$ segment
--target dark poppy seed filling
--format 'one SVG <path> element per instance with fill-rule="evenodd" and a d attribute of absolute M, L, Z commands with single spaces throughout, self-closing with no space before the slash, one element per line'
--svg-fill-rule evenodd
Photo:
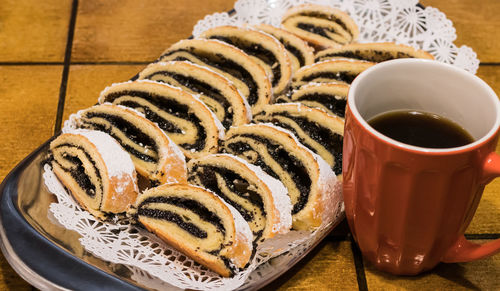
<path fill-rule="evenodd" d="M 146 118 L 158 124 L 159 127 L 168 133 L 182 133 L 182 130 L 170 121 L 161 117 L 149 108 L 137 102 L 130 100 L 120 100 L 120 97 L 129 96 L 144 100 L 152 104 L 157 107 L 162 111 L 166 112 L 180 118 L 191 121 L 193 125 L 197 128 L 198 133 L 196 141 L 193 143 L 178 144 L 185 149 L 190 150 L 192 149 L 200 151 L 205 147 L 207 135 L 205 130 L 202 125 L 201 121 L 194 113 L 190 111 L 188 106 L 177 102 L 173 99 L 168 99 L 158 95 L 146 92 L 138 91 L 122 91 L 108 94 L 106 97 L 106 101 L 136 109 L 140 108 L 140 110 L 145 114 Z"/>
<path fill-rule="evenodd" d="M 231 105 L 227 101 L 219 90 L 202 81 L 198 79 L 169 71 L 158 71 L 153 74 L 148 75 L 143 78 L 149 79 L 161 82 L 165 82 L 161 78 L 157 78 L 157 76 L 166 76 L 172 78 L 184 86 L 190 89 L 194 92 L 202 94 L 214 100 L 221 105 L 222 108 L 224 108 L 224 118 L 221 122 L 225 128 L 229 128 L 233 123 L 233 112 L 229 109 Z M 210 107 L 209 103 L 206 105 Z"/>
<path fill-rule="evenodd" d="M 273 143 L 272 142 L 254 134 L 242 134 L 238 136 L 254 140 L 265 145 L 268 152 L 278 164 L 282 166 L 283 171 L 288 172 L 300 193 L 296 203 L 293 205 L 292 214 L 298 213 L 307 204 L 311 188 L 312 182 L 307 169 L 302 162 L 286 151 L 281 145 Z M 231 143 L 231 139 L 226 141 L 225 147 L 229 147 Z M 267 172 L 265 167 L 263 170 L 270 175 L 275 174 L 272 172 Z"/>
<path fill-rule="evenodd" d="M 318 12 L 304 12 L 306 13 L 302 13 L 299 15 L 323 19 L 331 21 L 333 21 L 342 27 L 346 32 L 350 33 L 350 31 L 347 27 L 345 23 L 338 18 L 335 17 L 334 16 L 332 20 L 332 15 L 329 15 Z"/>
<path fill-rule="evenodd" d="M 284 112 L 274 113 L 270 116 L 282 116 L 293 120 L 307 135 L 320 144 L 329 152 L 334 156 L 334 163 L 333 170 L 335 174 L 340 174 L 342 171 L 342 158 L 343 136 L 328 129 L 314 122 L 308 120 L 302 117 L 293 116 Z M 318 154 L 318 151 L 296 132 L 294 128 L 284 123 L 277 119 L 270 119 L 269 122 L 289 130 L 305 145 L 314 152 Z"/>
<path fill-rule="evenodd" d="M 351 84 L 352 82 L 358 74 L 347 71 L 340 71 L 335 73 L 331 72 L 321 72 L 315 73 L 305 76 L 301 78 L 301 81 L 308 82 L 314 81 L 315 79 L 319 78 L 323 78 L 340 81 L 344 82 L 348 84 Z"/>
<path fill-rule="evenodd" d="M 253 43 L 238 40 L 238 39 L 230 37 L 226 37 L 218 35 L 210 36 L 210 39 L 216 39 L 227 43 L 235 46 L 239 48 L 248 54 L 256 57 L 260 59 L 265 63 L 270 66 L 273 74 L 273 77 L 271 81 L 273 87 L 276 86 L 281 78 L 281 67 L 275 55 L 270 51 L 266 49 L 260 44 L 252 42 Z"/>
<path fill-rule="evenodd" d="M 327 31 L 331 31 L 329 32 L 335 33 L 335 31 L 333 30 L 307 23 L 298 23 L 297 26 L 299 28 L 306 31 L 316 34 L 320 35 L 326 38 L 331 39 L 331 37 L 325 32 Z"/>
<path fill-rule="evenodd" d="M 197 201 L 190 199 L 181 197 L 165 196 L 158 196 L 154 197 L 150 197 L 143 201 L 138 207 L 138 214 L 141 215 L 141 210 L 149 210 L 161 212 L 160 210 L 147 208 L 148 204 L 155 203 L 161 203 L 170 204 L 191 211 L 196 214 L 204 221 L 208 222 L 212 224 L 223 234 L 225 234 L 225 228 L 223 224 L 221 219 L 215 213 L 211 212 L 208 208 Z M 163 219 L 164 218 L 152 215 L 144 215 L 150 217 Z M 205 236 L 199 238 L 206 238 L 206 232 L 202 230 L 205 234 Z M 183 218 L 181 218 L 181 223 L 185 222 Z M 177 224 L 177 221 L 168 220 Z M 190 232 L 190 230 L 183 228 L 183 229 Z M 199 229 L 196 225 L 195 227 Z"/>
<path fill-rule="evenodd" d="M 234 193 L 240 197 L 248 201 L 260 210 L 265 217 L 266 213 L 262 199 L 258 193 L 250 189 L 251 184 L 238 174 L 228 169 L 214 166 L 203 165 L 201 166 L 197 166 L 193 168 L 193 173 L 190 175 L 189 180 L 194 181 L 195 175 L 200 178 L 200 180 L 203 186 L 215 192 L 236 209 L 238 210 L 245 220 L 250 221 L 255 219 L 254 213 L 249 211 L 226 195 L 219 187 L 215 174 L 218 173 L 224 180 L 227 187 Z"/>
<path fill-rule="evenodd" d="M 227 144 L 227 146 L 230 150 L 229 152 L 234 154 L 238 156 L 245 156 L 245 153 L 251 151 L 255 153 L 256 153 L 257 157 L 255 157 L 255 159 L 251 161 L 251 163 L 262 168 L 265 172 L 274 178 L 279 180 L 279 175 L 275 174 L 277 173 L 271 169 L 263 160 L 260 154 L 255 151 L 251 146 L 245 143 L 238 141 L 240 142 L 232 142 Z"/>
<path fill-rule="evenodd" d="M 137 211 L 139 215 L 157 219 L 168 221 L 174 223 L 184 230 L 188 232 L 194 236 L 200 238 L 207 238 L 207 232 L 201 229 L 193 223 L 187 222 L 179 215 L 173 212 L 168 211 L 164 211 L 156 209 L 141 208 Z"/>
<path fill-rule="evenodd" d="M 367 53 L 359 50 L 349 51 L 343 51 L 336 53 L 331 53 L 320 56 L 315 58 L 315 62 L 326 60 L 337 57 L 342 57 L 360 60 L 365 60 L 375 62 L 381 62 L 397 58 L 413 58 L 415 57 L 407 53 L 401 52 L 395 52 L 395 56 L 393 53 L 385 51 L 381 51 L 373 49 L 369 51 L 369 55 L 364 55 Z"/>
<path fill-rule="evenodd" d="M 280 39 L 280 42 L 284 44 L 285 49 L 291 53 L 292 55 L 296 57 L 299 62 L 300 67 L 304 66 L 305 64 L 305 59 L 303 55 L 299 49 L 287 42 L 284 42 L 283 39 Z"/>
<path fill-rule="evenodd" d="M 84 127 L 87 128 L 96 129 L 110 134 L 114 139 L 118 141 L 123 148 L 128 152 L 138 158 L 148 162 L 158 162 L 158 146 L 154 140 L 143 132 L 133 124 L 120 116 L 89 111 L 86 112 L 81 121 L 84 123 Z M 119 136 L 113 133 L 111 127 L 92 121 L 93 118 L 101 118 L 106 120 L 113 126 L 122 132 L 131 140 L 136 144 L 147 147 L 152 153 L 152 155 L 147 155 L 138 151 L 122 140 L 121 140 Z"/>
<path fill-rule="evenodd" d="M 96 185 L 93 184 L 89 176 L 85 173 L 85 169 L 81 160 L 76 156 L 66 153 L 61 155 L 63 159 L 70 163 L 74 165 L 71 169 L 63 166 L 61 162 L 56 157 L 51 160 L 56 163 L 65 171 L 70 173 L 73 178 L 89 197 L 94 198 L 96 194 Z M 85 155 L 86 159 L 91 163 L 96 174 L 99 185 L 99 189 L 102 194 L 103 189 L 101 173 L 97 167 L 95 162 L 87 152 L 81 147 L 69 144 L 61 144 L 57 146 L 52 150 L 61 150 L 64 151 L 64 147 L 76 148 Z M 53 158 L 54 156 L 53 151 L 50 154 Z"/>
<path fill-rule="evenodd" d="M 345 117 L 345 112 L 347 100 L 342 98 L 335 98 L 335 96 L 326 94 L 316 93 L 311 94 L 305 94 L 299 97 L 296 101 L 315 101 L 321 104 L 326 108 L 336 115 L 343 118 Z"/>
<path fill-rule="evenodd" d="M 191 61 L 183 56 L 175 56 L 176 53 L 183 52 L 187 53 L 198 59 L 209 66 L 214 67 L 229 74 L 242 81 L 249 89 L 249 93 L 247 100 L 250 106 L 252 106 L 258 102 L 258 86 L 250 73 L 242 66 L 218 53 L 213 53 L 197 51 L 194 48 L 189 50 L 183 49 L 173 50 L 168 52 L 160 57 L 160 60 Z"/>

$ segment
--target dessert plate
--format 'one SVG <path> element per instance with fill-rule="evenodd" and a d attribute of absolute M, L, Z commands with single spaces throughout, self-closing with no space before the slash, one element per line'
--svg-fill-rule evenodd
<path fill-rule="evenodd" d="M 84 249 L 79 241 L 80 235 L 73 231 L 67 229 L 58 223 L 49 210 L 49 205 L 57 200 L 55 196 L 47 190 L 43 180 L 43 166 L 50 142 L 49 140 L 28 156 L 12 170 L 0 186 L 1 199 L 0 204 L 0 236 L 2 252 L 15 270 L 27 281 L 37 288 L 44 290 L 97 290 L 104 287 L 111 290 L 176 289 L 177 288 L 136 269 L 129 266 L 111 263 L 95 256 Z M 342 219 L 341 217 L 325 231 L 304 251 L 297 255 L 291 256 L 284 255 L 274 258 L 260 266 L 252 274 L 244 285 L 239 288 L 245 290 L 261 288 L 288 270 L 310 252 Z"/>
<path fill-rule="evenodd" d="M 173 289 L 177 288 L 155 278 L 138 268 L 108 262 L 85 250 L 79 240 L 79 234 L 62 226 L 49 210 L 49 205 L 56 201 L 56 197 L 45 187 L 43 179 L 43 162 L 48 149 L 49 140 L 32 153 L 13 169 L 0 186 L 0 245 L 3 253 L 15 270 L 26 280 L 39 289 L 64 290 L 95 290 L 104 288 L 115 290 Z M 240 0 L 235 3 L 235 9 L 228 13 L 217 13 L 207 16 L 196 25 L 193 31 L 195 37 L 208 28 L 220 25 L 233 25 L 265 23 L 276 25 L 285 11 L 292 6 L 306 2 L 331 5 L 350 13 L 360 27 L 360 42 L 379 41 L 392 41 L 407 44 L 429 51 L 439 61 L 449 63 L 475 73 L 479 64 L 476 54 L 467 46 L 456 47 L 453 43 L 456 37 L 452 23 L 437 9 L 430 7 L 423 8 L 414 0 L 391 1 L 387 0 L 354 1 L 328 0 L 305 1 L 297 0 Z M 311 243 L 299 252 L 285 253 L 268 261 L 253 271 L 245 283 L 238 288 L 242 290 L 261 288 L 288 270 L 314 248 L 341 220 L 340 216 L 333 225 L 326 229 Z"/>

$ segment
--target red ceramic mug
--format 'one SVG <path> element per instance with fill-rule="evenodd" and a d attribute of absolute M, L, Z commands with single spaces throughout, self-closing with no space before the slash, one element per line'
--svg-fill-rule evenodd
<path fill-rule="evenodd" d="M 495 152 L 500 127 L 500 104 L 494 91 L 478 77 L 453 66 L 430 60 L 402 59 L 382 63 L 367 69 L 355 79 L 350 88 L 345 123 L 343 158 L 343 191 L 347 219 L 353 235 L 364 257 L 379 269 L 396 274 L 413 275 L 432 268 L 440 262 L 467 262 L 492 255 L 500 250 L 500 239 L 481 245 L 467 241 L 463 235 L 475 212 L 486 184 L 493 178 L 500 175 L 500 157 Z M 475 141 L 465 146 L 445 149 L 428 149 L 404 144 L 387 137 L 373 129 L 366 121 L 380 113 L 400 109 L 411 109 L 434 113 L 448 118 L 461 125 L 474 137 Z"/>

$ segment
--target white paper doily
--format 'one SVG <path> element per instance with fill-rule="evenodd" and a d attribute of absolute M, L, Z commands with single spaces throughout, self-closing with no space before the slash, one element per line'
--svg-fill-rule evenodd
<path fill-rule="evenodd" d="M 295 231 L 267 240 L 260 245 L 253 260 L 248 267 L 231 278 L 224 278 L 208 270 L 166 244 L 160 239 L 146 231 L 128 224 L 101 222 L 79 206 L 68 193 L 52 171 L 50 165 L 45 165 L 43 176 L 45 184 L 50 192 L 56 195 L 58 202 L 50 204 L 50 212 L 56 220 L 66 228 L 75 231 L 81 235 L 80 242 L 85 249 L 94 255 L 112 263 L 125 265 L 132 273 L 132 279 L 143 285 L 153 289 L 162 290 L 173 286 L 184 289 L 207 290 L 233 290 L 249 282 L 249 278 L 256 281 L 265 275 L 264 271 L 252 273 L 258 266 L 263 264 L 271 258 L 281 255 L 290 260 L 301 255 L 320 239 L 330 227 L 326 225 L 312 233 L 307 231 Z M 341 200 L 341 195 L 335 195 L 339 199 L 333 204 L 337 205 L 332 223 L 336 223 L 342 217 L 343 207 Z"/>
<path fill-rule="evenodd" d="M 347 12 L 353 18 L 360 28 L 359 42 L 393 42 L 410 45 L 416 48 L 425 50 L 433 55 L 436 60 L 454 65 L 475 74 L 479 66 L 477 55 L 470 47 L 466 46 L 457 47 L 454 43 L 456 36 L 456 32 L 451 21 L 441 12 L 437 9 L 432 7 L 421 8 L 416 0 L 240 0 L 235 3 L 235 12 L 230 14 L 225 12 L 208 15 L 197 23 L 192 32 L 194 37 L 198 36 L 204 31 L 210 28 L 222 25 L 236 25 L 266 23 L 279 27 L 282 15 L 293 6 L 305 3 L 312 3 L 332 6 Z"/>

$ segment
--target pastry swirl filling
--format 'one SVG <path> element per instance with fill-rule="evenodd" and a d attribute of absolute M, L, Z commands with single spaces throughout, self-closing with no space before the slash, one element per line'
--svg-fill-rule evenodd
<path fill-rule="evenodd" d="M 220 251 L 222 247 L 222 238 L 225 234 L 225 228 L 221 220 L 216 213 L 209 211 L 206 207 L 195 200 L 181 197 L 156 196 L 148 198 L 140 203 L 137 211 L 137 215 L 163 221 L 167 221 L 177 225 L 182 229 L 194 237 L 202 239 L 208 239 L 208 233 L 215 233 L 218 238 L 212 238 L 221 242 L 217 248 L 206 250 L 208 252 Z"/>
<path fill-rule="evenodd" d="M 340 83 L 349 85 L 361 72 L 374 65 L 374 63 L 359 61 L 335 60 L 328 61 L 320 62 L 307 67 L 304 67 L 297 72 L 292 83 L 292 87 L 296 89 L 306 84 L 314 82 L 315 83 Z"/>
<path fill-rule="evenodd" d="M 219 131 L 223 129 L 216 126 L 218 122 L 206 106 L 192 96 L 173 87 L 156 83 L 150 81 L 140 80 L 136 86 L 166 86 L 170 93 L 166 94 L 134 88 L 133 83 L 124 83 L 120 84 L 116 87 L 112 86 L 101 94 L 100 103 L 108 102 L 132 108 L 145 115 L 147 119 L 155 123 L 180 147 L 187 156 L 200 152 L 211 152 L 217 150 L 217 141 L 220 136 Z M 124 87 L 133 84 L 126 89 L 119 89 L 121 85 Z M 148 144 L 148 140 L 140 140 L 144 144 Z M 153 146 L 149 150 L 155 150 Z"/>
<path fill-rule="evenodd" d="M 265 226 L 266 214 L 263 201 L 255 184 L 252 183 L 234 171 L 220 166 L 211 165 L 195 164 L 190 170 L 190 174 L 188 181 L 193 184 L 202 186 L 216 193 L 225 201 L 234 207 L 243 217 L 249 224 L 254 236 L 255 241 L 261 237 Z"/>
<path fill-rule="evenodd" d="M 52 162 L 61 168 L 64 172 L 68 173 L 81 189 L 87 195 L 87 199 L 96 201 L 94 202 L 99 208 L 103 193 L 103 187 L 101 174 L 90 154 L 82 147 L 68 143 L 64 143 L 52 148 L 49 153 L 52 157 Z"/>
<path fill-rule="evenodd" d="M 339 118 L 333 117 L 323 112 L 304 106 L 301 109 L 297 104 L 268 106 L 259 114 L 255 116 L 255 120 L 259 122 L 268 122 L 291 131 L 299 140 L 303 144 L 315 153 L 321 156 L 331 167 L 335 174 L 339 175 L 342 171 L 343 122 Z"/>
<path fill-rule="evenodd" d="M 265 138 L 256 134 L 238 134 L 232 136 L 224 142 L 224 150 L 229 153 L 233 154 L 242 158 L 253 164 L 261 167 L 265 172 L 271 176 L 281 180 L 288 191 L 293 208 L 291 214 L 295 214 L 301 211 L 307 203 L 311 188 L 312 183 L 309 172 L 306 167 L 293 153 L 289 152 L 280 144 Z"/>
<path fill-rule="evenodd" d="M 231 59 L 227 58 L 223 53 L 213 53 L 191 49 L 179 49 L 175 50 L 169 51 L 160 57 L 160 61 L 189 61 L 199 65 L 206 66 L 223 75 L 233 82 L 247 99 L 248 103 L 252 106 L 258 102 L 259 96 L 259 88 L 251 73 L 247 69 Z"/>

